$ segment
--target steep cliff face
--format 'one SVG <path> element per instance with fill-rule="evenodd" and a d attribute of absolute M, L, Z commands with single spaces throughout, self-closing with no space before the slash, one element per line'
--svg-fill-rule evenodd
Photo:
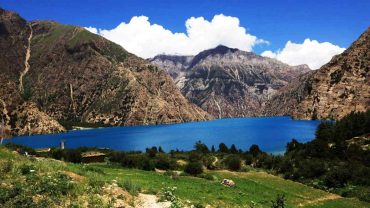
<path fill-rule="evenodd" d="M 296 109 L 292 113 L 293 117 L 300 119 L 337 119 L 341 118 L 352 111 L 364 111 L 370 108 L 370 50 L 370 28 L 368 28 L 348 49 L 341 54 L 336 56 L 327 64 L 322 67 L 313 74 L 311 78 L 311 86 L 306 90 L 306 94 L 303 100 L 298 104 Z"/>
<path fill-rule="evenodd" d="M 162 55 L 158 55 L 151 59 L 149 59 L 150 62 L 160 68 L 165 69 L 170 76 L 171 76 L 175 83 L 180 89 L 184 86 L 184 82 L 186 81 L 186 76 L 189 72 L 190 65 L 194 57 L 195 56 L 180 56 Z"/>
<path fill-rule="evenodd" d="M 306 92 L 310 89 L 311 85 L 311 78 L 315 71 L 311 71 L 301 75 L 294 79 L 287 85 L 279 89 L 275 95 L 274 95 L 267 101 L 262 113 L 265 116 L 287 116 L 292 115 L 292 113 L 297 106 L 304 98 Z"/>
<path fill-rule="evenodd" d="M 67 122 L 84 122 L 111 125 L 128 125 L 169 123 L 211 119 L 208 114 L 186 100 L 166 72 L 144 60 L 132 55 L 119 46 L 82 28 L 69 25 L 63 25 L 49 21 L 41 21 L 27 22 L 14 13 L 0 10 L 0 62 L 1 100 L 0 111 L 15 133 L 23 134 L 34 133 L 23 129 L 27 125 L 38 129 L 35 133 L 46 133 L 61 130 L 60 125 L 52 120 Z M 45 124 L 51 125 L 50 129 L 39 127 L 34 122 L 40 122 L 45 119 Z M 21 123 L 15 118 L 27 116 L 32 111 L 32 116 L 38 119 L 23 119 Z M 42 113 L 38 116 L 34 116 L 38 112 Z"/>
<path fill-rule="evenodd" d="M 220 45 L 216 48 L 204 51 L 193 57 L 189 57 L 186 63 L 172 61 L 177 60 L 185 59 L 185 57 L 168 56 L 161 55 L 152 59 L 152 63 L 156 64 L 165 68 L 170 72 L 179 69 L 183 72 L 182 77 L 175 77 L 178 86 L 182 92 L 188 99 L 216 117 L 233 117 L 256 116 L 262 115 L 262 110 L 266 102 L 277 90 L 286 85 L 294 78 L 310 70 L 306 65 L 292 67 L 272 59 L 259 56 L 252 53 L 229 48 Z"/>
<path fill-rule="evenodd" d="M 30 43 L 32 36 L 32 31 L 30 25 L 16 13 L 10 12 L 0 9 L 0 92 L 0 118 L 4 123 L 6 128 L 10 130 L 14 134 L 24 134 L 43 133 L 60 132 L 65 130 L 60 124 L 48 116 L 39 111 L 35 104 L 30 102 L 26 104 L 24 102 L 21 91 L 22 91 L 22 75 L 27 71 L 29 55 L 30 55 Z M 36 127 L 32 129 L 28 129 L 27 127 Z M 29 110 L 29 113 L 25 113 Z"/>
<path fill-rule="evenodd" d="M 268 102 L 264 111 L 265 115 L 282 115 L 280 114 L 291 115 L 297 119 L 339 119 L 352 111 L 364 111 L 370 108 L 370 80 L 369 76 L 370 62 L 370 28 L 368 28 L 348 49 L 341 54 L 336 56 L 327 64 L 323 66 L 318 70 L 298 78 L 282 89 Z"/>

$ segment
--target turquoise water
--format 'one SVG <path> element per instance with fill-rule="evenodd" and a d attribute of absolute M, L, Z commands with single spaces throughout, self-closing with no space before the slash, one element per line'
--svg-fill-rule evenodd
<path fill-rule="evenodd" d="M 54 147 L 59 145 L 60 140 L 65 140 L 65 144 L 66 148 L 74 148 L 82 146 L 86 146 L 102 148 L 109 148 L 117 150 L 145 150 L 146 147 L 157 146 L 162 146 L 166 152 L 172 149 L 187 150 L 191 150 L 195 142 L 200 140 L 209 146 L 214 145 L 217 150 L 218 144 L 222 142 L 228 145 L 234 144 L 239 148 L 244 150 L 249 148 L 253 144 L 259 145 L 262 150 L 272 153 L 280 153 L 284 151 L 286 144 L 294 138 L 301 142 L 311 141 L 314 138 L 315 130 L 320 121 L 305 121 L 293 120 L 288 117 L 260 117 L 256 118 L 242 118 L 224 119 L 202 122 L 194 122 L 177 124 L 150 126 L 116 127 L 85 130 L 75 130 L 60 134 L 29 136 L 14 137 L 11 142 L 37 148 Z"/>

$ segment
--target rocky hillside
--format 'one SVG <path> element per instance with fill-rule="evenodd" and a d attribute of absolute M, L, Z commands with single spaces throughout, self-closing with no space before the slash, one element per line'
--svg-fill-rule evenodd
<path fill-rule="evenodd" d="M 370 28 L 368 28 L 348 49 L 341 54 L 336 56 L 327 64 L 323 66 L 318 70 L 294 81 L 289 85 L 282 89 L 267 105 L 264 113 L 273 115 L 286 114 L 292 115 L 295 119 L 337 119 L 341 118 L 352 111 L 364 111 L 370 108 L 370 76 L 369 72 L 370 68 Z M 281 109 L 283 105 L 285 109 Z"/>
<path fill-rule="evenodd" d="M 282 63 L 276 60 L 259 56 L 253 53 L 243 51 L 222 46 L 216 48 L 204 51 L 195 56 L 170 56 L 162 55 L 154 57 L 151 62 L 166 69 L 173 78 L 182 92 L 188 99 L 216 117 L 231 117 L 258 116 L 262 114 L 262 110 L 267 100 L 271 97 L 282 87 L 286 85 L 295 78 L 309 71 L 309 68 L 305 65 L 293 67 Z"/>
<path fill-rule="evenodd" d="M 0 9 L 0 115 L 14 134 L 27 134 L 57 132 L 65 130 L 59 123 L 63 122 L 88 123 L 111 125 L 137 125 L 169 123 L 210 119 L 208 114 L 186 100 L 166 72 L 144 60 L 129 53 L 119 46 L 82 28 L 69 25 L 64 25 L 49 21 L 39 21 L 27 22 L 15 13 Z"/>
<path fill-rule="evenodd" d="M 265 107 L 264 107 L 262 115 L 267 116 L 287 116 L 291 115 L 293 111 L 299 103 L 303 100 L 305 92 L 310 88 L 311 77 L 316 71 L 310 71 L 301 75 L 294 79 L 287 85 L 279 89 L 276 94 L 269 99 L 266 103 Z"/>

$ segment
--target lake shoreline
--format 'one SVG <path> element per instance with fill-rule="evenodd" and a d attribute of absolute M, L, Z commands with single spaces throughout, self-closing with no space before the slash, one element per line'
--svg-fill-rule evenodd
<path fill-rule="evenodd" d="M 115 150 L 123 150 L 142 151 L 149 146 L 161 146 L 166 150 L 173 149 L 188 150 L 192 148 L 195 141 L 200 140 L 210 146 L 224 142 L 229 145 L 233 144 L 245 148 L 253 144 L 257 144 L 270 153 L 282 152 L 285 148 L 286 143 L 295 137 L 301 142 L 307 142 L 314 138 L 315 130 L 320 121 L 293 120 L 290 117 L 278 116 L 276 117 L 258 117 L 218 119 L 209 121 L 154 125 L 113 127 L 68 131 L 63 133 L 55 134 L 24 136 L 15 137 L 7 142 L 11 142 L 36 148 L 58 147 L 61 140 L 65 140 L 66 148 L 75 148 L 85 146 L 103 148 L 109 148 Z"/>

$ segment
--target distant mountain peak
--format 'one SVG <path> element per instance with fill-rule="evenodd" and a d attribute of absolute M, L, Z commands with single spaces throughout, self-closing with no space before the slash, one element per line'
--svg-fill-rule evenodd
<path fill-rule="evenodd" d="M 234 53 L 240 50 L 235 48 L 230 48 L 226 46 L 222 45 L 218 45 L 217 47 L 206 50 L 205 50 L 201 52 L 195 56 L 194 57 L 189 67 L 190 68 L 194 66 L 202 60 L 208 57 L 209 56 L 220 55 L 224 55 L 231 52 L 232 53 Z"/>
<path fill-rule="evenodd" d="M 210 51 L 221 54 L 226 54 L 228 52 L 235 52 L 239 50 L 240 49 L 235 48 L 231 48 L 224 45 L 220 45 L 222 44 L 219 45 L 216 47 L 212 49 L 209 49 L 209 51 Z"/>

